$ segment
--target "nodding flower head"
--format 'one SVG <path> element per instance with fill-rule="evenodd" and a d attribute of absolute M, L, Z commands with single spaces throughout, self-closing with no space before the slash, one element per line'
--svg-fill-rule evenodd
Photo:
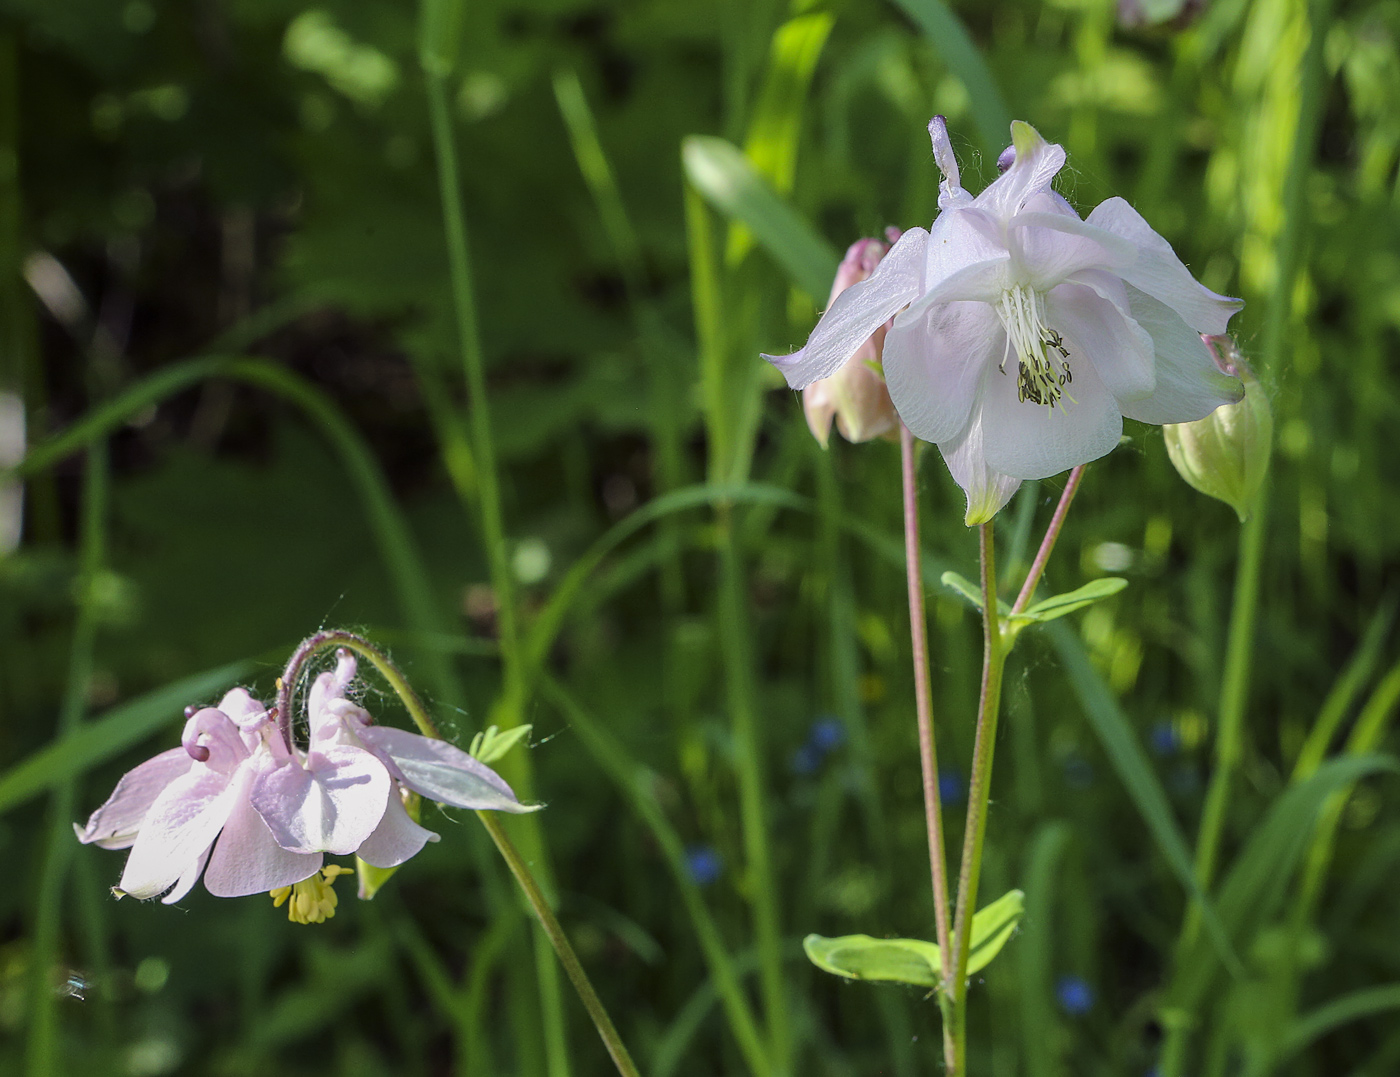
<path fill-rule="evenodd" d="M 1002 175 L 975 197 L 961 187 L 957 162 L 943 119 L 936 116 L 929 127 L 935 161 L 943 174 L 939 197 L 940 213 L 929 232 L 917 227 L 904 232 L 868 278 L 838 295 L 799 352 L 770 359 L 794 388 L 803 388 L 838 371 L 875 330 L 893 318 L 884 338 L 882 360 L 887 389 L 900 418 L 917 437 L 937 443 L 952 473 L 967 494 L 967 523 L 985 523 L 1006 503 L 1022 480 L 1045 478 L 1104 455 L 1120 441 L 1123 416 L 1154 424 L 1192 422 L 1241 397 L 1239 381 L 1219 370 L 1201 334 L 1220 334 L 1242 304 L 1199 285 L 1163 238 L 1124 199 L 1111 197 L 1084 219 L 1050 185 L 1065 163 L 1065 152 L 1022 122 L 1013 123 Z"/>

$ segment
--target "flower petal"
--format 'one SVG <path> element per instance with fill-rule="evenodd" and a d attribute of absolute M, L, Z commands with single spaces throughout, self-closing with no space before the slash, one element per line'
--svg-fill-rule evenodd
<path fill-rule="evenodd" d="M 1005 220 L 1015 215 L 1031 197 L 1046 189 L 1065 163 L 1066 157 L 1064 149 L 1059 145 L 1046 142 L 1030 125 L 1016 120 L 1011 126 L 1012 140 L 1016 156 L 1010 168 L 978 195 L 974 203 Z"/>
<path fill-rule="evenodd" d="M 161 899 L 163 904 L 172 905 L 183 899 L 194 887 L 205 867 L 209 859 L 212 846 L 205 848 L 199 857 L 191 863 L 181 875 L 172 888 Z"/>
<path fill-rule="evenodd" d="M 399 793 L 396 788 L 390 795 L 386 811 L 378 827 L 356 851 L 357 856 L 374 867 L 385 868 L 397 867 L 418 853 L 426 843 L 440 841 L 439 835 L 415 823 L 404 807 Z"/>
<path fill-rule="evenodd" d="M 163 893 L 176 883 L 209 848 L 232 810 L 235 790 L 226 774 L 197 763 L 187 774 L 170 783 L 151 806 L 133 845 L 118 886 L 121 892 L 140 899 L 148 899 Z"/>
<path fill-rule="evenodd" d="M 285 850 L 278 845 L 267 825 L 250 802 L 249 795 L 255 772 L 247 767 L 244 774 L 240 775 L 232 809 L 215 845 L 204 876 L 205 888 L 216 897 L 236 897 L 268 891 L 303 880 L 320 869 L 323 859 L 322 853 L 298 853 Z"/>
<path fill-rule="evenodd" d="M 1085 234 L 1079 217 L 1055 213 L 1026 212 L 1013 219 L 1008 230 L 1008 241 L 1019 278 L 1040 292 L 1048 291 L 1077 273 L 1121 263 L 1128 252 L 1120 239 L 1103 234 Z"/>
<path fill-rule="evenodd" d="M 73 826 L 79 842 L 94 843 L 107 849 L 123 849 L 131 846 L 146 815 L 157 798 L 171 782 L 188 772 L 194 762 L 182 746 L 161 753 L 124 774 L 107 800 L 93 812 L 84 828 Z"/>
<path fill-rule="evenodd" d="M 848 288 L 839 295 L 822 317 L 803 348 L 788 356 L 762 356 L 782 371 L 791 388 L 799 389 L 832 374 L 844 364 L 878 327 L 919 296 L 921 291 L 928 232 L 915 227 L 903 233 L 869 278 Z"/>
<path fill-rule="evenodd" d="M 1151 337 L 1155 351 L 1156 385 L 1154 392 L 1147 397 L 1122 404 L 1123 414 L 1130 418 L 1154 424 L 1191 422 L 1205 417 L 1223 404 L 1239 402 L 1243 394 L 1242 382 L 1221 372 L 1203 340 L 1174 310 L 1135 288 L 1129 286 L 1127 293 L 1134 319 Z"/>
<path fill-rule="evenodd" d="M 1021 481 L 999 473 L 987 465 L 984 452 L 981 416 L 980 412 L 961 435 L 938 445 L 953 478 L 964 491 L 966 496 L 965 525 L 972 526 L 990 521 L 1021 485 Z"/>
<path fill-rule="evenodd" d="M 984 211 L 970 206 L 944 210 L 932 224 L 927 241 L 923 288 L 926 293 L 968 266 L 1006 258 L 1007 254 L 1002 223 Z"/>
<path fill-rule="evenodd" d="M 391 785 L 390 776 L 383 763 L 371 752 L 351 746 L 337 745 L 309 751 L 304 765 L 293 762 L 260 771 L 253 782 L 250 800 L 280 846 L 289 851 L 303 853 L 328 852 L 340 855 L 351 853 L 367 839 L 384 816 Z"/>
<path fill-rule="evenodd" d="M 902 314 L 886 337 L 883 363 L 887 385 L 897 413 L 917 438 L 939 443 L 953 437 L 966 426 L 986 366 L 999 364 L 1006 350 L 1006 336 L 994 308 L 982 302 L 954 302 Z"/>
<path fill-rule="evenodd" d="M 1134 320 L 1124 316 L 1116 306 L 1084 285 L 1065 283 L 1046 296 L 1047 321 L 1051 327 L 1062 335 L 1076 383 L 1084 360 L 1090 362 L 1109 391 L 1122 406 L 1124 402 L 1144 398 L 1156 387 L 1153 340 Z"/>
<path fill-rule="evenodd" d="M 980 419 L 983 431 L 986 465 L 1006 476 L 1024 480 L 1045 478 L 1104 455 L 1116 446 L 1121 435 L 1121 415 L 1114 400 L 1090 362 L 1073 365 L 1074 381 L 1065 387 L 1065 396 L 1054 409 L 1018 399 L 1016 374 L 1009 362 L 1005 376 L 992 366 L 984 378 Z"/>
<path fill-rule="evenodd" d="M 314 732 L 322 720 L 322 713 L 331 701 L 343 698 L 347 689 L 357 672 L 357 663 L 354 654 L 347 649 L 339 652 L 337 666 L 334 672 L 327 671 L 317 676 L 308 695 L 307 713 Z"/>
<path fill-rule="evenodd" d="M 237 725 L 241 727 L 268 717 L 265 705 L 253 698 L 245 688 L 236 687 L 225 694 L 217 709 Z"/>
<path fill-rule="evenodd" d="M 1193 329 L 1202 334 L 1224 334 L 1229 318 L 1243 307 L 1242 301 L 1217 294 L 1195 280 L 1165 239 L 1153 230 L 1146 220 L 1123 199 L 1116 197 L 1104 201 L 1089 214 L 1087 224 L 1127 240 L 1136 247 L 1136 259 L 1119 270 L 1125 281 L 1173 309 Z"/>
<path fill-rule="evenodd" d="M 383 726 L 371 726 L 361 731 L 360 736 L 367 746 L 389 761 L 396 777 L 408 788 L 438 802 L 464 808 L 498 810 L 521 813 L 537 810 L 539 806 L 522 805 L 505 781 L 491 769 L 462 750 L 444 741 L 424 737 L 404 730 Z"/>

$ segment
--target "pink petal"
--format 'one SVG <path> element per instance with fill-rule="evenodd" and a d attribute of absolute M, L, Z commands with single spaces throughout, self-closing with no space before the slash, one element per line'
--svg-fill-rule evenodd
<path fill-rule="evenodd" d="M 804 348 L 788 356 L 762 356 L 782 371 L 791 388 L 800 389 L 832 374 L 845 363 L 878 327 L 919 296 L 922 286 L 925 246 L 929 233 L 915 227 L 903 233 L 869 278 L 848 288 L 839 295 L 819 321 Z"/>
<path fill-rule="evenodd" d="M 334 672 L 324 672 L 315 679 L 308 697 L 308 714 L 314 730 L 321 720 L 322 713 L 332 700 L 343 698 L 357 671 L 356 657 L 347 649 L 338 654 L 337 666 Z"/>
<path fill-rule="evenodd" d="M 266 823 L 277 843 L 287 850 L 302 853 L 330 852 L 341 856 L 352 852 L 368 838 L 383 817 L 390 789 L 390 775 L 378 758 L 363 749 L 347 746 L 334 746 L 309 752 L 304 766 L 293 762 L 259 772 L 252 785 L 251 803 Z"/>
<path fill-rule="evenodd" d="M 1062 335 L 1075 381 L 1067 390 L 1073 391 L 1085 361 L 1091 363 L 1108 390 L 1122 407 L 1124 402 L 1139 400 L 1150 394 L 1156 386 L 1153 339 L 1133 320 L 1124 316 L 1116 306 L 1084 285 L 1062 284 L 1046 296 L 1047 326 Z"/>
<path fill-rule="evenodd" d="M 965 525 L 973 526 L 990 521 L 1010 499 L 1021 484 L 1021 480 L 1012 478 L 995 471 L 987 465 L 983 445 L 983 429 L 980 410 L 978 415 L 957 438 L 939 444 L 939 448 L 953 478 L 964 491 L 966 496 Z"/>
<path fill-rule="evenodd" d="M 233 807 L 235 790 L 226 774 L 198 763 L 185 775 L 171 782 L 151 806 L 133 845 L 118 888 L 125 893 L 141 899 L 155 897 L 174 885 L 208 849 L 219 832 Z"/>
<path fill-rule="evenodd" d="M 1118 270 L 1126 282 L 1170 307 L 1195 331 L 1206 334 L 1224 334 L 1229 318 L 1243 307 L 1242 301 L 1219 295 L 1197 282 L 1166 241 L 1124 199 L 1115 197 L 1107 200 L 1093 210 L 1087 220 L 1087 224 L 1130 242 L 1136 249 L 1135 259 Z"/>
<path fill-rule="evenodd" d="M 143 820 L 159 795 L 173 781 L 188 772 L 194 762 L 182 746 L 160 753 L 123 775 L 110 796 L 90 817 L 84 828 L 73 827 L 80 842 L 97 844 L 107 849 L 122 849 L 132 845 Z"/>
<path fill-rule="evenodd" d="M 916 436 L 931 443 L 948 440 L 965 428 L 986 367 L 1000 363 L 1006 347 L 1006 336 L 995 310 L 984 302 L 955 302 L 929 308 L 917 315 L 912 311 L 900 316 L 886 337 L 883 362 L 886 384 L 898 415 Z"/>
<path fill-rule="evenodd" d="M 537 806 L 523 806 L 505 781 L 487 766 L 451 744 L 390 727 L 372 725 L 360 733 L 366 745 L 388 760 L 399 781 L 408 788 L 438 802 L 464 808 L 522 813 L 537 810 Z"/>
<path fill-rule="evenodd" d="M 1135 322 L 1149 334 L 1154 346 L 1156 377 L 1156 388 L 1149 396 L 1121 404 L 1124 415 L 1140 421 L 1157 424 L 1195 421 L 1205 417 L 1222 404 L 1235 403 L 1243 396 L 1243 386 L 1238 380 L 1221 373 L 1208 348 L 1197 333 L 1171 308 L 1134 288 L 1128 288 L 1128 298 Z"/>
<path fill-rule="evenodd" d="M 206 847 L 197 859 L 192 862 L 181 875 L 171 890 L 161 898 L 163 904 L 172 905 L 183 899 L 193 888 L 210 857 L 210 847 Z"/>
<path fill-rule="evenodd" d="M 255 773 L 250 768 L 240 778 L 232 810 L 215 844 L 204 879 L 206 889 L 216 897 L 235 897 L 264 892 L 301 881 L 321 869 L 323 854 L 289 852 L 278 845 L 268 827 L 248 799 Z"/>
<path fill-rule="evenodd" d="M 397 867 L 418 853 L 427 842 L 440 840 L 438 835 L 414 822 L 405 808 L 396 788 L 390 795 L 384 816 L 376 830 L 355 852 L 358 857 L 373 866 L 383 868 Z"/>
<path fill-rule="evenodd" d="M 241 727 L 267 717 L 267 712 L 264 705 L 252 697 L 248 691 L 240 686 L 228 691 L 221 701 L 217 709 L 237 725 Z"/>
<path fill-rule="evenodd" d="M 1026 480 L 1045 478 L 1107 454 L 1116 446 L 1121 435 L 1121 413 L 1091 363 L 1072 360 L 1073 382 L 1065 387 L 1065 396 L 1054 409 L 1018 399 L 1016 372 L 1011 361 L 1004 376 L 992 366 L 984 379 L 980 420 L 982 424 L 986 464 L 1007 477 Z"/>

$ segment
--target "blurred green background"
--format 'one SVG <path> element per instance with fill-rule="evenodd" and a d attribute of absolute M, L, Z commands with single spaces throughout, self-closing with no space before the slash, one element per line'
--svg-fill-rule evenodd
<path fill-rule="evenodd" d="M 858 237 L 932 221 L 938 186 L 924 125 L 945 113 L 971 191 L 988 181 L 1015 116 L 1070 153 L 1058 187 L 1082 213 L 1113 193 L 1129 198 L 1210 288 L 1247 299 L 1232 328 L 1273 395 L 1277 438 L 1264 539 L 1254 678 L 1224 840 L 1222 911 L 1242 967 L 1229 974 L 1209 947 L 1172 957 L 1187 903 L 1181 872 L 1211 775 L 1240 523 L 1175 476 L 1158 430 L 1129 422 L 1125 446 L 1089 471 L 1047 579 L 1056 591 L 1121 574 L 1128 590 L 1025 641 L 1010 664 L 982 894 L 1027 890 L 1023 929 L 972 987 L 973 1075 L 1148 1075 L 1173 1024 L 1190 1029 L 1190 1074 L 1389 1075 L 1400 1071 L 1400 819 L 1393 780 L 1340 769 L 1288 802 L 1323 755 L 1394 749 L 1396 573 L 1400 314 L 1400 4 L 1392 0 L 1025 0 L 778 3 L 773 0 L 476 0 L 430 13 L 387 0 L 2 0 L 0 31 L 0 395 L 23 401 L 31 459 L 21 535 L 0 564 L 0 1072 L 40 1074 L 606 1074 L 608 1059 L 546 957 L 475 819 L 424 816 L 443 835 L 366 904 L 343 882 L 339 915 L 321 927 L 293 925 L 265 899 L 216 900 L 199 888 L 176 908 L 110 899 L 123 854 L 75 845 L 70 832 L 135 762 L 175 744 L 183 707 L 245 682 L 265 700 L 297 640 L 323 626 L 353 627 L 390 648 L 459 743 L 490 722 L 533 722 L 533 747 L 505 772 L 548 810 L 510 826 L 557 890 L 560 917 L 648 1075 L 938 1073 L 938 1008 L 913 988 L 841 983 L 807 965 L 805 933 L 932 936 L 893 444 L 815 446 L 793 395 L 757 354 L 792 350 L 810 332 L 841 250 Z M 944 568 L 977 575 L 960 493 L 932 451 L 921 468 L 935 700 L 951 844 L 961 830 L 981 646 L 977 617 L 936 581 Z M 473 414 L 439 179 L 445 127 L 454 141 L 487 392 Z M 1064 480 L 1029 485 L 999 519 L 1004 579 L 1014 582 Z M 744 796 L 759 791 L 770 874 L 746 850 Z M 766 900 L 777 919 L 778 951 L 753 926 Z M 369 699 L 383 721 L 404 721 L 385 691 Z M 490 522 L 496 475 L 504 535 Z"/>

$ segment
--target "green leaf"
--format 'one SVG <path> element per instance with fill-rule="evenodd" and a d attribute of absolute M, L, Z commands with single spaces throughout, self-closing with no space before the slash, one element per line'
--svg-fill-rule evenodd
<path fill-rule="evenodd" d="M 976 610 L 981 611 L 983 607 L 981 591 L 980 587 L 976 585 L 958 573 L 951 571 L 945 571 L 940 578 L 940 582 L 946 587 L 956 592 L 969 602 Z"/>
<path fill-rule="evenodd" d="M 1122 591 L 1127 585 L 1127 580 L 1119 577 L 1106 577 L 1091 582 L 1073 591 L 1048 598 L 1032 605 L 1012 619 L 1013 621 L 1044 622 L 1056 619 Z"/>
<path fill-rule="evenodd" d="M 687 177 L 696 190 L 720 213 L 747 226 L 762 247 L 788 274 L 794 283 L 813 297 L 825 299 L 842 256 L 797 212 L 784 202 L 736 146 L 718 137 L 694 135 L 684 139 L 682 154 Z"/>
<path fill-rule="evenodd" d="M 473 739 L 467 753 L 487 765 L 492 765 L 502 758 L 518 743 L 529 735 L 533 725 L 526 723 L 511 728 L 503 732 L 493 723 L 484 731 L 478 732 Z"/>
<path fill-rule="evenodd" d="M 942 970 L 940 949 L 936 944 L 916 939 L 880 939 L 861 934 L 830 938 L 813 934 L 804 938 L 804 949 L 812 963 L 827 972 L 850 979 L 905 983 L 926 987 L 938 987 Z M 967 971 L 972 974 L 987 966 L 1014 933 L 1024 908 L 1024 894 L 1019 890 L 1012 890 L 976 914 L 973 919 Z"/>

